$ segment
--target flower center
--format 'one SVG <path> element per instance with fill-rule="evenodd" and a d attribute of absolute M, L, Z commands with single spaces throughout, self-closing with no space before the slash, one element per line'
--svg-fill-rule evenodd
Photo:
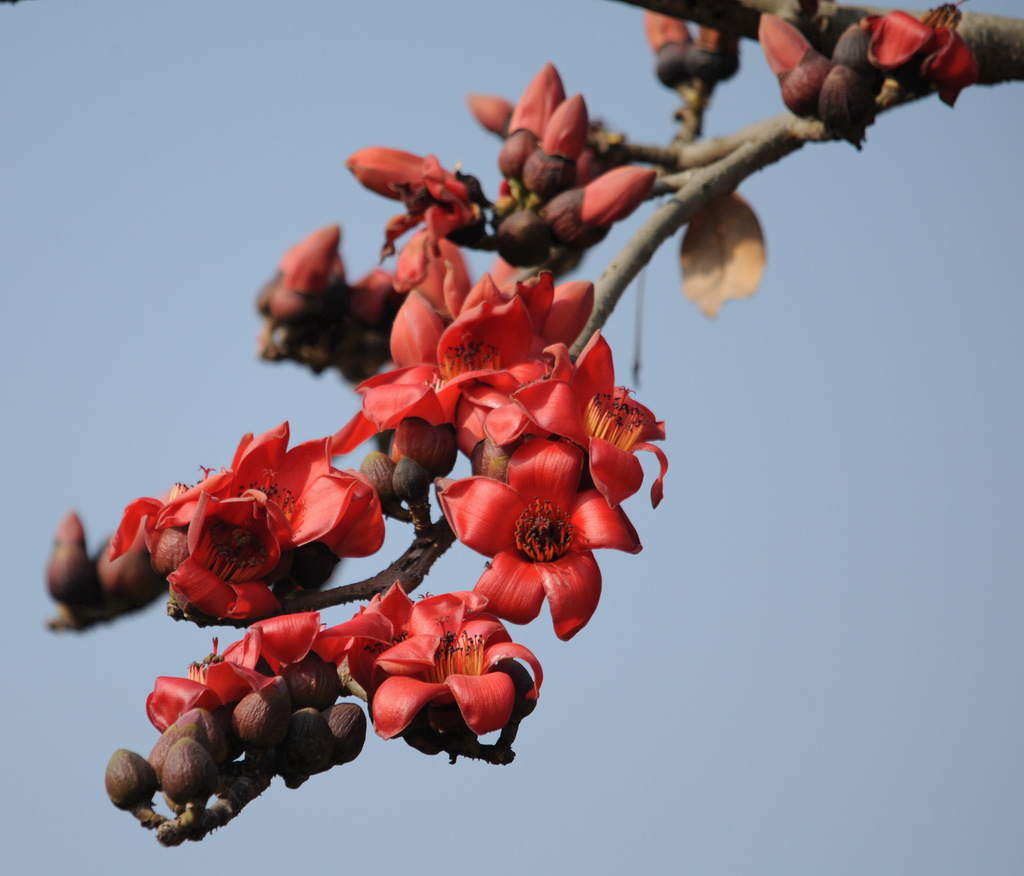
<path fill-rule="evenodd" d="M 629 402 L 630 390 L 620 387 L 620 394 L 598 393 L 591 399 L 584 416 L 584 426 L 589 436 L 603 439 L 625 451 L 630 450 L 637 440 L 641 432 L 648 422 L 648 416 L 642 408 Z"/>
<path fill-rule="evenodd" d="M 515 526 L 515 542 L 518 549 L 534 562 L 550 562 L 558 559 L 567 552 L 571 544 L 574 526 L 569 520 L 569 515 L 559 507 L 554 507 L 549 500 L 542 500 L 535 498 L 519 517 Z"/>
<path fill-rule="evenodd" d="M 449 676 L 457 674 L 478 676 L 484 673 L 484 641 L 481 635 L 472 636 L 465 632 L 457 636 L 451 631 L 440 637 L 439 645 L 435 652 L 433 667 L 424 671 L 423 680 L 433 683 L 443 683 Z"/>
<path fill-rule="evenodd" d="M 281 509 L 287 519 L 291 521 L 297 507 L 297 501 L 291 489 L 286 488 L 282 489 L 276 481 L 277 472 L 266 469 L 261 476 L 261 480 L 254 480 L 250 484 L 239 487 L 237 494 L 240 497 L 250 490 L 261 492 Z"/>
<path fill-rule="evenodd" d="M 247 581 L 255 577 L 255 570 L 267 561 L 268 551 L 261 541 L 250 531 L 223 521 L 215 521 L 205 528 L 202 537 L 195 553 L 197 560 L 218 577 L 226 581 Z"/>
<path fill-rule="evenodd" d="M 479 370 L 500 370 L 500 352 L 498 348 L 490 344 L 475 342 L 471 342 L 455 346 L 449 346 L 445 351 L 439 363 L 439 371 L 446 382 L 464 373 Z"/>

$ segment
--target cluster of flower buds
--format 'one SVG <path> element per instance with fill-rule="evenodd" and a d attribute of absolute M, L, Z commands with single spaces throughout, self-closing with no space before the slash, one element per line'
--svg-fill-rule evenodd
<path fill-rule="evenodd" d="M 922 22 L 899 10 L 883 16 L 867 16 L 849 27 L 838 39 L 830 60 L 821 55 L 798 29 L 778 17 L 765 13 L 760 20 L 759 39 L 771 69 L 778 76 L 784 103 L 794 114 L 819 117 L 838 135 L 860 148 L 867 127 L 875 120 L 877 97 L 887 76 L 912 93 L 922 93 L 935 88 L 946 103 L 953 105 L 960 90 L 977 80 L 977 66 L 969 48 L 955 30 L 960 11 L 948 4 L 929 13 Z"/>
<path fill-rule="evenodd" d="M 701 26 L 695 40 L 691 35 L 686 22 L 673 17 L 651 12 L 644 12 L 644 22 L 647 39 L 656 57 L 656 76 L 667 88 L 678 89 L 692 88 L 696 81 L 709 88 L 734 76 L 739 68 L 739 40 L 736 35 Z"/>
<path fill-rule="evenodd" d="M 53 549 L 47 565 L 46 575 L 49 594 L 59 606 L 60 614 L 51 624 L 56 627 L 82 628 L 99 619 L 107 619 L 145 607 L 166 592 L 166 580 L 152 570 L 143 535 L 140 531 L 123 554 L 112 561 L 109 557 L 109 541 L 105 542 L 100 551 L 91 557 L 88 551 L 83 524 L 75 511 L 69 511 L 58 524 L 55 532 Z"/>
<path fill-rule="evenodd" d="M 515 106 L 506 125 L 507 133 L 497 161 L 505 180 L 495 208 L 497 224 L 496 243 L 499 255 L 511 265 L 533 265 L 546 261 L 553 245 L 581 251 L 601 241 L 613 223 L 626 217 L 649 195 L 655 176 L 654 170 L 622 166 L 596 176 L 598 168 L 593 152 L 588 146 L 589 116 L 582 94 L 566 98 L 562 81 L 555 67 L 549 63 L 535 76 Z"/>
<path fill-rule="evenodd" d="M 330 462 L 330 439 L 313 440 L 287 450 L 289 427 L 287 422 L 258 436 L 247 435 L 241 440 L 230 468 L 210 473 L 197 486 L 176 485 L 166 500 L 145 497 L 130 503 L 111 542 L 111 559 L 124 555 L 142 529 L 154 570 L 169 581 L 172 598 L 183 612 L 217 618 L 254 619 L 277 613 L 281 607 L 278 596 L 300 588 L 318 588 L 329 578 L 340 557 L 366 556 L 378 551 L 384 539 L 384 527 L 378 494 L 360 473 L 335 469 Z"/>
<path fill-rule="evenodd" d="M 274 276 L 259 293 L 256 307 L 265 320 L 259 339 L 259 355 L 271 361 L 289 359 L 302 363 L 318 373 L 331 366 L 336 367 L 354 384 L 375 373 L 387 358 L 389 330 L 401 300 L 394 288 L 391 276 L 382 269 L 375 269 L 353 284 L 347 282 L 339 249 L 341 228 L 333 225 L 316 231 L 285 253 Z"/>

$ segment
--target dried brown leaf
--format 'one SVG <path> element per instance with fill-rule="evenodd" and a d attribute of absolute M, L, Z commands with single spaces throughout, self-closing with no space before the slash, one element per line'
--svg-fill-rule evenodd
<path fill-rule="evenodd" d="M 683 238 L 680 256 L 684 296 L 699 305 L 705 316 L 716 317 L 724 301 L 751 297 L 758 288 L 765 267 L 766 253 L 762 231 L 757 216 L 745 200 L 734 192 L 710 202 L 690 221 Z"/>

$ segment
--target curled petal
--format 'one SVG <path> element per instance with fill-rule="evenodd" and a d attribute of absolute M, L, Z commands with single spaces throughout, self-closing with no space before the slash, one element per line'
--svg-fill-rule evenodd
<path fill-rule="evenodd" d="M 659 462 L 660 468 L 660 473 L 652 485 L 651 492 L 652 507 L 656 508 L 663 499 L 663 480 L 668 468 L 668 461 L 666 456 L 662 450 L 656 446 L 648 443 L 635 444 L 633 450 L 642 450 L 654 453 Z"/>
<path fill-rule="evenodd" d="M 444 698 L 450 698 L 450 692 L 446 684 L 433 684 L 402 676 L 393 676 L 385 679 L 374 695 L 371 710 L 376 733 L 384 739 L 389 739 L 404 731 L 419 711 L 429 703 Z"/>
<path fill-rule="evenodd" d="M 276 617 L 254 623 L 251 629 L 258 629 L 261 634 L 261 650 L 280 661 L 286 663 L 298 662 L 308 654 L 321 628 L 320 616 L 318 612 L 304 612 Z"/>
<path fill-rule="evenodd" d="M 640 489 L 643 479 L 643 470 L 638 460 L 631 452 L 625 451 L 605 440 L 596 437 L 590 439 L 589 447 L 591 475 L 597 488 L 605 498 L 610 506 L 615 507 Z"/>
<path fill-rule="evenodd" d="M 919 52 L 927 53 L 935 48 L 935 33 L 934 29 L 905 12 L 897 10 L 882 17 L 869 19 L 868 26 L 872 34 L 870 53 L 877 66 L 884 71 L 892 70 L 903 65 Z"/>
<path fill-rule="evenodd" d="M 566 555 L 553 563 L 535 563 L 540 573 L 542 587 L 547 597 L 556 635 L 564 641 L 571 639 L 586 625 L 596 609 L 601 595 L 601 572 L 591 552 L 585 552 Z"/>
<path fill-rule="evenodd" d="M 495 672 L 478 676 L 462 675 L 448 676 L 447 685 L 451 691 L 467 725 L 473 732 L 479 735 L 501 729 L 508 723 L 515 700 L 515 684 L 506 673 Z"/>
<path fill-rule="evenodd" d="M 153 725 L 162 733 L 183 713 L 197 706 L 212 711 L 222 704 L 216 694 L 205 685 L 185 678 L 165 677 L 157 677 L 153 691 L 148 697 L 146 703 L 147 716 Z"/>
<path fill-rule="evenodd" d="M 526 695 L 533 700 L 539 696 L 539 691 L 543 681 L 543 673 L 540 663 L 532 652 L 524 646 L 511 642 L 503 642 L 487 648 L 485 655 L 485 661 L 489 666 L 493 666 L 505 659 L 512 659 L 525 661 L 531 667 L 534 680 L 534 686 L 532 691 Z"/>

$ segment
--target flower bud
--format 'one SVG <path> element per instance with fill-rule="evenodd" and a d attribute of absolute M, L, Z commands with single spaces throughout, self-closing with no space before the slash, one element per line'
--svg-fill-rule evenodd
<path fill-rule="evenodd" d="M 880 83 L 882 77 L 881 71 L 870 62 L 869 51 L 871 40 L 871 33 L 858 23 L 853 23 L 845 30 L 838 40 L 833 50 L 831 59 L 834 64 L 840 64 L 849 67 L 862 76 L 872 85 Z"/>
<path fill-rule="evenodd" d="M 285 777 L 288 787 L 298 787 L 309 775 L 329 768 L 334 750 L 334 738 L 326 720 L 316 708 L 301 708 L 290 715 L 286 737 L 276 749 L 278 772 Z"/>
<path fill-rule="evenodd" d="M 549 257 L 552 240 L 548 224 L 534 210 L 516 210 L 503 219 L 497 230 L 496 241 L 498 254 L 509 264 L 515 266 L 530 266 L 543 263 Z M 552 162 L 565 162 L 565 159 L 551 158 L 545 157 Z M 535 155 L 544 154 L 538 151 Z"/>
<path fill-rule="evenodd" d="M 522 173 L 522 179 L 528 189 L 544 200 L 549 199 L 559 192 L 572 187 L 576 180 L 576 169 L 574 160 L 561 156 L 548 154 L 541 148 L 532 153 L 526 161 Z"/>
<path fill-rule="evenodd" d="M 759 22 L 758 39 L 772 72 L 778 76 L 796 67 L 812 46 L 805 36 L 795 27 L 777 16 L 766 13 L 761 15 Z"/>
<path fill-rule="evenodd" d="M 457 446 L 454 429 L 450 424 L 444 423 L 435 427 L 419 417 L 407 417 L 402 420 L 395 431 L 391 448 L 391 459 L 400 464 L 403 458 L 408 457 L 416 461 L 433 477 L 445 476 L 453 469 L 457 456 Z"/>
<path fill-rule="evenodd" d="M 364 745 L 367 728 L 366 716 L 362 708 L 353 703 L 341 703 L 321 712 L 333 736 L 333 745 L 331 763 L 336 766 L 350 762 L 358 756 Z"/>
<path fill-rule="evenodd" d="M 341 685 L 336 666 L 324 660 L 314 652 L 310 652 L 300 661 L 286 665 L 280 670 L 288 689 L 293 707 L 298 708 L 312 707 L 318 710 L 323 710 L 333 705 L 341 694 Z"/>
<path fill-rule="evenodd" d="M 541 210 L 541 216 L 546 222 L 557 241 L 573 249 L 585 249 L 599 242 L 606 236 L 609 228 L 589 227 L 583 224 L 581 216 L 584 188 L 573 188 L 557 195 Z"/>
<path fill-rule="evenodd" d="M 865 137 L 865 128 L 874 121 L 876 107 L 871 89 L 864 79 L 848 67 L 837 65 L 828 75 L 823 84 L 819 98 L 818 115 L 831 129 L 859 149 Z"/>
<path fill-rule="evenodd" d="M 99 554 L 95 562 L 99 579 L 103 592 L 107 598 L 123 603 L 132 608 L 141 608 L 166 593 L 167 585 L 165 578 L 153 571 L 150 560 L 150 555 L 144 546 L 132 548 L 112 561 L 108 559 L 109 543 Z"/>
<path fill-rule="evenodd" d="M 657 53 L 667 44 L 676 44 L 685 48 L 691 44 L 692 40 L 686 22 L 678 18 L 648 11 L 643 13 L 646 38 L 652 50 Z"/>
<path fill-rule="evenodd" d="M 576 160 L 586 146 L 589 124 L 587 108 L 583 96 L 577 93 L 560 104 L 552 115 L 545 128 L 540 146 L 546 154 Z"/>
<path fill-rule="evenodd" d="M 405 456 L 398 462 L 393 479 L 393 483 L 396 496 L 403 502 L 410 506 L 421 502 L 426 498 L 432 479 L 429 472 L 411 457 Z"/>
<path fill-rule="evenodd" d="M 184 811 L 187 804 L 203 806 L 216 789 L 220 772 L 206 748 L 192 738 L 184 737 L 176 742 L 168 753 L 164 763 L 161 782 L 165 797 L 169 805 L 177 812 Z"/>
<path fill-rule="evenodd" d="M 380 498 L 383 511 L 386 515 L 402 517 L 404 513 L 393 486 L 393 480 L 396 464 L 388 455 L 380 451 L 373 451 L 367 454 L 360 465 L 360 472 L 368 479 Z"/>
<path fill-rule="evenodd" d="M 510 454 L 501 446 L 488 437 L 477 443 L 472 452 L 471 461 L 471 475 L 488 477 L 506 483 Z"/>
<path fill-rule="evenodd" d="M 783 101 L 787 108 L 795 114 L 801 116 L 817 116 L 819 99 L 823 83 L 833 68 L 833 63 L 813 49 L 809 49 L 795 68 L 778 75 Z"/>
<path fill-rule="evenodd" d="M 47 566 L 47 584 L 50 595 L 56 601 L 69 606 L 95 604 L 102 601 L 102 594 L 95 564 L 87 555 L 84 530 L 80 519 L 74 511 L 69 511 L 61 520 L 55 532 L 54 545 Z"/>
<path fill-rule="evenodd" d="M 346 166 L 363 186 L 380 195 L 397 200 L 402 200 L 402 194 L 398 186 L 411 183 L 422 178 L 423 172 L 424 158 L 405 151 L 383 147 L 367 147 L 352 154 L 346 162 Z"/>
<path fill-rule="evenodd" d="M 129 810 L 139 805 L 149 803 L 159 786 L 156 774 L 151 765 L 137 753 L 126 749 L 119 749 L 111 757 L 107 765 L 105 777 L 105 787 L 111 801 L 118 809 Z"/>
<path fill-rule="evenodd" d="M 624 166 L 612 169 L 584 187 L 580 215 L 583 225 L 604 228 L 630 215 L 649 195 L 656 177 L 655 169 Z"/>
<path fill-rule="evenodd" d="M 189 555 L 187 527 L 181 526 L 167 528 L 160 530 L 155 534 L 150 553 L 150 560 L 152 568 L 158 575 L 167 576 L 177 569 Z"/>
<path fill-rule="evenodd" d="M 549 61 L 539 72 L 529 84 L 518 101 L 509 120 L 508 128 L 512 133 L 524 128 L 534 134 L 537 138 L 541 137 L 548 122 L 556 108 L 565 100 L 564 88 L 556 68 Z"/>
<path fill-rule="evenodd" d="M 536 135 L 526 129 L 520 129 L 512 132 L 505 140 L 499 153 L 498 160 L 499 168 L 504 176 L 510 178 L 521 178 L 525 164 L 530 155 L 539 148 L 539 142 Z"/>
<path fill-rule="evenodd" d="M 676 42 L 666 42 L 657 50 L 655 72 L 657 77 L 662 84 L 670 88 L 675 88 L 689 81 L 692 77 L 688 63 L 688 53 L 693 46 Z"/>
<path fill-rule="evenodd" d="M 712 85 L 730 78 L 738 71 L 739 65 L 738 38 L 735 34 L 727 34 L 710 28 L 700 27 L 696 42 L 687 53 L 687 65 L 693 78 Z"/>
<path fill-rule="evenodd" d="M 467 103 L 471 112 L 480 124 L 487 130 L 502 136 L 506 134 L 507 126 L 513 110 L 512 104 L 502 97 L 493 95 L 471 94 L 467 96 Z"/>
<path fill-rule="evenodd" d="M 241 740 L 251 747 L 258 748 L 272 748 L 281 742 L 288 730 L 288 722 L 291 711 L 291 703 L 284 680 L 278 677 L 272 683 L 243 697 L 236 706 L 232 714 L 232 726 Z"/>
<path fill-rule="evenodd" d="M 290 567 L 287 573 L 297 585 L 305 589 L 317 589 L 327 582 L 334 573 L 340 559 L 324 542 L 309 542 L 291 551 L 287 551 L 282 557 L 289 556 L 291 560 Z"/>
<path fill-rule="evenodd" d="M 229 747 L 226 733 L 220 722 L 208 710 L 196 707 L 184 713 L 162 733 L 149 754 L 148 761 L 154 769 L 157 777 L 161 780 L 167 755 L 177 742 L 184 738 L 191 738 L 207 749 L 216 764 L 228 759 Z"/>

